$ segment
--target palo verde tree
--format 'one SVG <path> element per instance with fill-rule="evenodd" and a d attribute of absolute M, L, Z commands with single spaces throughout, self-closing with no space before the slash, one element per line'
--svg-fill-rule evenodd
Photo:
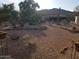
<path fill-rule="evenodd" d="M 24 1 L 19 3 L 20 11 L 20 21 L 21 25 L 22 25 L 26 24 L 24 23 L 35 24 L 39 22 L 38 18 L 39 20 L 39 15 L 37 13 L 36 8 L 39 8 L 38 2 L 37 4 L 35 1 L 31 0 L 26 0 Z"/>

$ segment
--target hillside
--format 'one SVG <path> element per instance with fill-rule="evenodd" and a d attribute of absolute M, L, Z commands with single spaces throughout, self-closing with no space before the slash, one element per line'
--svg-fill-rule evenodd
<path fill-rule="evenodd" d="M 50 15 L 54 16 L 58 16 L 59 13 L 61 16 L 66 16 L 72 14 L 73 14 L 73 12 L 62 9 L 52 8 L 54 9 L 47 9 L 38 11 L 38 13 L 44 16 L 46 15 L 50 16 Z"/>

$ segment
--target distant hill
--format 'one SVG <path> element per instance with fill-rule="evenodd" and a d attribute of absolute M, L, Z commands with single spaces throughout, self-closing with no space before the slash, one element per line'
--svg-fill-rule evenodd
<path fill-rule="evenodd" d="M 61 20 L 63 21 L 64 20 L 68 23 L 75 20 L 75 16 L 74 12 L 69 11 L 67 10 L 54 8 L 52 9 L 46 9 L 38 11 L 38 15 L 39 13 L 42 17 L 42 20 L 45 21 L 53 21 L 58 23 L 58 21 L 57 21 L 60 16 L 60 22 L 59 22 L 60 24 Z"/>
<path fill-rule="evenodd" d="M 46 9 L 38 11 L 38 13 L 42 15 L 43 16 L 51 16 L 49 15 L 55 16 L 59 16 L 57 15 L 63 16 L 67 16 L 73 14 L 73 12 L 62 9 L 52 8 L 54 9 Z"/>

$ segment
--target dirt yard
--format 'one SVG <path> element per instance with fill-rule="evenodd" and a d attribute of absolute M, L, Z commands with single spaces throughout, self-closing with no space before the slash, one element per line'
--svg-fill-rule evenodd
<path fill-rule="evenodd" d="M 8 43 L 5 45 L 7 45 L 6 49 L 7 47 L 6 51 L 7 49 L 7 54 L 11 56 L 16 59 L 71 59 L 71 55 L 74 53 L 74 49 L 72 52 L 72 40 L 77 41 L 79 41 L 79 35 L 78 33 L 76 34 L 70 32 L 66 30 L 61 29 L 57 27 L 48 26 L 47 25 L 48 29 L 43 31 L 39 30 L 18 30 L 10 31 L 6 31 L 8 34 L 9 35 L 13 32 L 17 33 L 17 35 L 19 35 L 21 37 L 25 35 L 24 39 L 20 38 L 19 40 L 12 40 L 9 38 L 8 38 L 2 41 L 4 41 Z M 30 46 L 29 48 L 28 43 L 29 41 L 32 45 L 33 44 L 31 48 Z M 77 55 L 76 58 L 79 58 L 79 55 L 77 51 Z M 68 48 L 63 52 L 62 52 L 64 48 Z"/>

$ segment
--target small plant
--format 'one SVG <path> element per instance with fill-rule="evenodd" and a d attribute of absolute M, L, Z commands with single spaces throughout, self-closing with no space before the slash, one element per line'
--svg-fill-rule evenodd
<path fill-rule="evenodd" d="M 64 55 L 68 49 L 68 47 L 66 47 L 61 51 L 59 52 Z"/>
<path fill-rule="evenodd" d="M 14 32 L 10 34 L 10 39 L 14 40 L 18 40 L 19 38 L 19 36 L 15 33 Z"/>
<path fill-rule="evenodd" d="M 45 30 L 47 30 L 47 27 L 46 26 L 42 26 L 41 28 L 40 26 L 40 29 Z"/>
<path fill-rule="evenodd" d="M 73 27 L 72 30 L 75 31 L 76 29 L 76 27 Z"/>

